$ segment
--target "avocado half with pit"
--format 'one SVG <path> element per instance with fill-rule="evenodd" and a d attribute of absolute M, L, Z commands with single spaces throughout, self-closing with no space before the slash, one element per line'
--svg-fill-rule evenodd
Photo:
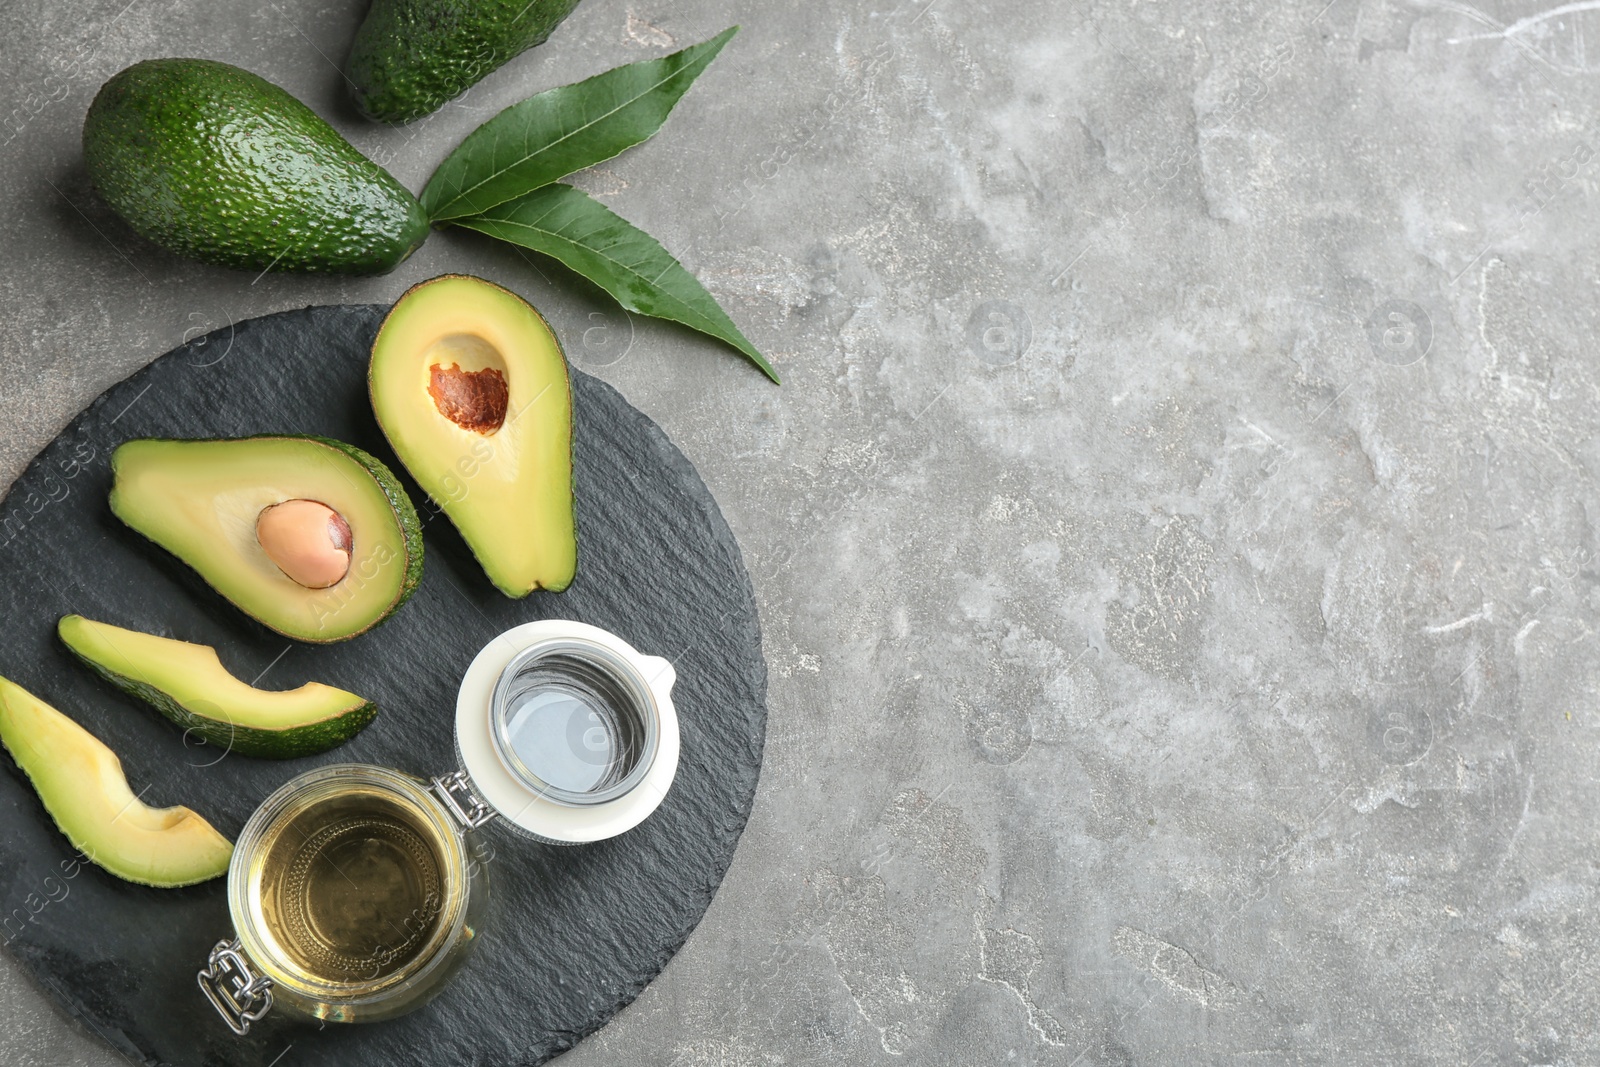
<path fill-rule="evenodd" d="M 155 808 L 144 804 L 130 788 L 116 754 L 72 719 L 7 679 L 0 678 L 0 741 L 30 780 L 58 828 L 85 857 L 119 878 L 162 888 L 190 885 L 226 874 L 234 847 L 211 824 L 186 806 Z"/>
<path fill-rule="evenodd" d="M 403 295 L 385 318 L 372 348 L 368 387 L 377 421 L 406 469 L 455 525 L 494 585 L 507 596 L 522 597 L 536 589 L 563 591 L 574 577 L 578 555 L 573 493 L 571 393 L 566 357 L 545 319 L 522 298 L 492 283 L 471 276 L 447 275 L 417 285 Z"/>
<path fill-rule="evenodd" d="M 415 510 L 393 474 L 380 461 L 352 445 L 309 435 L 205 440 L 137 439 L 119 446 L 112 457 L 111 509 L 121 520 L 189 565 L 218 592 L 267 627 L 294 639 L 316 643 L 338 642 L 368 631 L 399 608 L 420 582 L 424 544 Z"/>
<path fill-rule="evenodd" d="M 240 681 L 224 668 L 214 648 L 113 626 L 70 614 L 58 622 L 58 634 L 70 650 L 99 675 L 123 691 L 152 705 L 171 721 L 225 751 L 256 757 L 285 758 L 313 755 L 343 743 L 366 727 L 376 715 L 377 705 L 353 693 L 312 681 L 289 691 L 264 691 Z"/>

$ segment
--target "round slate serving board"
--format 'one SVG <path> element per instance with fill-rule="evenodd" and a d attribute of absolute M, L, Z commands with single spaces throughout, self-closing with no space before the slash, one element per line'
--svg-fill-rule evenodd
<path fill-rule="evenodd" d="M 178 348 L 104 394 L 33 461 L 0 506 L 0 672 L 79 720 L 120 754 L 133 789 L 152 805 L 188 804 L 234 837 L 258 803 L 289 777 L 326 762 L 369 762 L 428 776 L 454 769 L 453 710 L 458 680 L 477 651 L 500 632 L 524 621 L 564 616 L 610 629 L 642 651 L 674 660 L 684 745 L 679 774 L 662 807 L 640 827 L 607 843 L 567 848 L 537 844 L 493 824 L 477 833 L 491 850 L 492 909 L 483 942 L 447 990 L 427 1008 L 385 1024 L 319 1027 L 270 1018 L 243 1040 L 232 1036 L 196 987 L 195 976 L 212 944 L 231 935 L 223 880 L 172 891 L 121 882 L 76 857 L 11 759 L 0 753 L 0 938 L 66 1008 L 135 1062 L 179 1067 L 532 1065 L 544 1062 L 600 1027 L 657 975 L 703 915 L 729 864 L 752 803 L 765 735 L 765 671 L 751 587 L 736 543 L 695 469 L 650 420 L 604 383 L 574 370 L 575 454 L 580 553 L 577 579 L 566 592 L 510 601 L 492 588 L 449 522 L 408 482 L 426 522 L 426 566 L 421 588 L 399 613 L 366 635 L 332 646 L 298 645 L 259 626 L 212 592 L 189 569 L 116 521 L 107 507 L 110 453 L 119 442 L 141 436 L 197 437 L 306 432 L 347 440 L 381 457 L 405 478 L 373 419 L 364 389 L 367 353 L 385 307 L 312 307 L 241 323 Z M 214 646 L 234 674 L 272 689 L 319 679 L 377 700 L 377 720 L 351 743 L 316 757 L 286 761 L 254 760 L 193 743 L 151 709 L 122 696 L 78 665 L 55 637 L 55 621 L 67 612 Z"/>

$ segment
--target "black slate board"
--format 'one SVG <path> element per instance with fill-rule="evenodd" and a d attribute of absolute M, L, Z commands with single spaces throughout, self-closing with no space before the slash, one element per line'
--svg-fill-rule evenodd
<path fill-rule="evenodd" d="M 566 592 L 512 601 L 493 590 L 444 516 L 427 519 L 425 578 L 400 613 L 370 633 L 334 646 L 297 645 L 255 624 L 203 585 L 187 568 L 121 525 L 107 509 L 110 452 L 129 437 L 311 432 L 356 443 L 400 470 L 372 418 L 365 391 L 366 354 L 385 307 L 313 307 L 245 322 L 178 348 L 104 394 L 32 462 L 0 507 L 0 672 L 80 720 L 119 753 L 135 791 L 154 804 L 187 803 L 233 837 L 259 802 L 289 777 L 326 762 L 368 762 L 431 776 L 454 768 L 452 713 L 458 680 L 479 648 L 506 628 L 533 619 L 569 617 L 613 630 L 642 651 L 675 660 L 683 745 L 679 774 L 662 807 L 640 827 L 610 842 L 569 848 L 540 845 L 490 824 L 492 909 L 484 941 L 447 990 L 427 1008 L 389 1023 L 319 1028 L 270 1019 L 244 1040 L 233 1037 L 200 994 L 194 977 L 212 943 L 231 936 L 223 880 L 181 890 L 157 890 L 124 883 L 74 857 L 15 764 L 0 756 L 0 925 L 9 950 L 68 1009 L 134 1062 L 188 1066 L 532 1065 L 544 1062 L 600 1027 L 657 975 L 702 917 L 729 864 L 754 796 L 765 730 L 765 670 L 751 588 L 737 544 L 694 468 L 652 422 L 607 385 L 573 371 L 580 560 L 577 579 Z M 234 674 L 275 689 L 317 679 L 368 695 L 382 708 L 378 720 L 349 744 L 317 757 L 290 761 L 254 760 L 193 744 L 151 710 L 120 695 L 76 664 L 53 634 L 56 619 L 67 612 L 214 645 Z"/>

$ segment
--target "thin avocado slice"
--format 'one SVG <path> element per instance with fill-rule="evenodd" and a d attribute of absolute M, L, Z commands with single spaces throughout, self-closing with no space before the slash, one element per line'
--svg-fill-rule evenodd
<path fill-rule="evenodd" d="M 113 875 L 133 882 L 164 888 L 195 884 L 226 874 L 234 845 L 194 811 L 184 806 L 156 808 L 145 805 L 128 786 L 119 758 L 109 748 L 73 720 L 9 680 L 0 677 L 0 741 L 29 778 L 58 827 L 81 853 Z"/>
<path fill-rule="evenodd" d="M 377 705 L 353 693 L 312 681 L 290 691 L 264 691 L 242 682 L 223 667 L 214 648 L 126 629 L 68 614 L 58 622 L 58 633 L 67 647 L 100 676 L 127 693 L 151 704 L 171 721 L 225 751 L 256 757 L 287 758 L 311 755 L 342 744 L 366 727 L 376 715 Z"/>
<path fill-rule="evenodd" d="M 464 275 L 444 275 L 413 287 L 391 308 L 374 341 L 369 372 L 370 395 L 378 423 L 406 469 L 453 522 L 496 587 L 508 596 L 521 598 L 536 589 L 561 591 L 572 582 L 578 560 L 573 490 L 571 394 L 567 362 L 557 338 L 541 315 L 522 298 L 490 282 Z"/>
<path fill-rule="evenodd" d="M 200 440 L 138 439 L 123 443 L 112 456 L 111 510 L 125 523 L 180 558 L 234 605 L 275 631 L 301 641 L 327 644 L 366 632 L 398 609 L 420 582 L 424 543 L 415 510 L 393 474 L 380 461 L 354 446 L 315 436 L 261 436 L 245 438 Z"/>

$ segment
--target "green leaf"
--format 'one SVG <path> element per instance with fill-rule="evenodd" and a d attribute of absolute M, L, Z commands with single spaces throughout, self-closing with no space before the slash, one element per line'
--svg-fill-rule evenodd
<path fill-rule="evenodd" d="M 770 364 L 745 337 L 702 285 L 654 239 L 574 187 L 556 182 L 476 216 L 452 219 L 451 223 L 553 257 L 607 291 L 629 312 L 675 321 L 728 343 L 752 360 L 775 383 L 780 380 Z"/>
<path fill-rule="evenodd" d="M 738 30 L 736 25 L 710 40 L 662 58 L 621 66 L 586 80 L 540 93 L 508 108 L 476 129 L 438 166 L 419 199 L 433 222 L 442 222 L 487 211 L 579 170 L 609 159 L 650 137 L 658 130 L 682 95 Z"/>

